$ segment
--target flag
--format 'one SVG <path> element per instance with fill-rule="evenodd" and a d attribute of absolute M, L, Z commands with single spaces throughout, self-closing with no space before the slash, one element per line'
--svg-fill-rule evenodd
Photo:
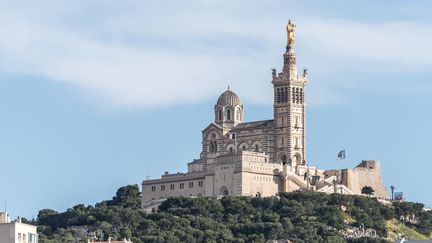
<path fill-rule="evenodd" d="M 346 153 L 345 149 L 341 151 L 340 151 L 337 156 L 337 160 L 342 160 L 346 158 Z"/>
<path fill-rule="evenodd" d="M 226 135 L 227 139 L 230 139 L 235 140 L 236 138 L 236 133 L 234 132 L 228 132 Z"/>

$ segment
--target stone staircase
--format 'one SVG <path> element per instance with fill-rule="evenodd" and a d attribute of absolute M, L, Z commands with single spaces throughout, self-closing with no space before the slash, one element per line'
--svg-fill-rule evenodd
<path fill-rule="evenodd" d="M 298 175 L 292 172 L 288 171 L 286 173 L 286 178 L 292 181 L 296 184 L 302 189 L 307 189 L 307 182 L 304 178 L 304 177 Z"/>
<path fill-rule="evenodd" d="M 151 200 L 142 206 L 142 207 L 144 210 L 145 211 L 150 212 L 154 209 L 157 210 L 157 209 L 161 204 L 161 203 L 167 199 L 164 198 L 162 199 L 157 199 Z"/>

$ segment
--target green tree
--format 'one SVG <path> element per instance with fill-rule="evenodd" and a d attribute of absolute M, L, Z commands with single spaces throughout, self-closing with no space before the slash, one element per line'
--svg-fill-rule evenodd
<path fill-rule="evenodd" d="M 112 206 L 113 205 L 124 207 L 133 208 L 139 208 L 140 206 L 141 200 L 141 196 L 140 191 L 138 185 L 134 184 L 136 185 L 129 185 L 121 187 L 117 190 L 116 195 L 108 204 Z"/>
<path fill-rule="evenodd" d="M 361 189 L 361 193 L 366 195 L 370 196 L 374 195 L 374 191 L 375 192 L 373 188 L 370 186 L 365 186 Z"/>

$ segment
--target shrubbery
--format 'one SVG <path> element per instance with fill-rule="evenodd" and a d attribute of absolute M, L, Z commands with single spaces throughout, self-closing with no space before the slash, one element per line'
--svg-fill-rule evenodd
<path fill-rule="evenodd" d="M 140 199 L 138 186 L 134 185 L 120 188 L 113 200 L 105 201 L 92 206 L 78 205 L 62 213 L 47 209 L 41 210 L 36 221 L 40 234 L 40 242 L 73 242 L 86 240 L 86 235 L 83 229 L 94 231 L 101 237 L 106 239 L 110 236 L 117 239 L 130 238 L 136 243 L 143 242 L 263 242 L 269 239 L 288 239 L 294 242 L 346 242 L 341 233 L 350 224 L 375 229 L 381 239 L 362 238 L 349 240 L 348 242 L 382 242 L 387 233 L 385 221 L 397 217 L 405 215 L 414 215 L 419 224 L 411 223 L 424 233 L 430 233 L 432 229 L 432 213 L 422 211 L 423 204 L 396 203 L 394 208 L 383 205 L 375 199 L 362 196 L 354 196 L 308 192 L 281 193 L 277 196 L 264 198 L 229 196 L 219 199 L 206 197 L 196 198 L 179 197 L 167 199 L 159 208 L 158 212 L 146 213 L 139 208 Z"/>

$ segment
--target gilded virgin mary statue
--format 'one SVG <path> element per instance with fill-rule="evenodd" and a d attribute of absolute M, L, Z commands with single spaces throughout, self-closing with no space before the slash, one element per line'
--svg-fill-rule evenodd
<path fill-rule="evenodd" d="M 287 32 L 287 44 L 289 47 L 293 47 L 295 40 L 295 29 L 296 25 L 289 20 L 288 24 L 286 28 Z"/>

